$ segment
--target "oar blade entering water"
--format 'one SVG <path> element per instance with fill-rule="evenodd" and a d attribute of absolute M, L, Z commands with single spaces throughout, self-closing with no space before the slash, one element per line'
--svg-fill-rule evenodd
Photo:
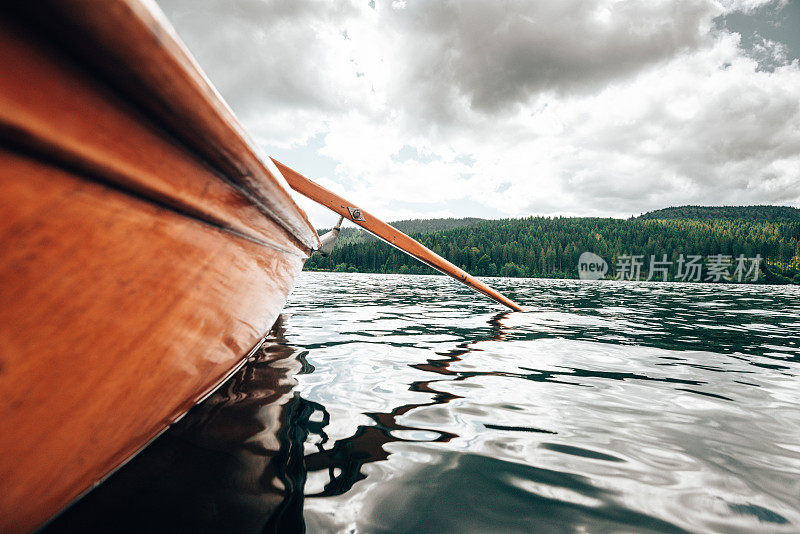
<path fill-rule="evenodd" d="M 272 158 L 274 163 L 292 189 L 344 217 L 386 242 L 435 269 L 452 277 L 462 283 L 515 311 L 525 311 L 521 306 L 432 251 L 407 235 L 339 196 Z"/>

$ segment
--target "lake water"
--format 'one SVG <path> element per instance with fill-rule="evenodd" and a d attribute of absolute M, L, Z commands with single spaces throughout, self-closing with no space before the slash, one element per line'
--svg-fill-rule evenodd
<path fill-rule="evenodd" d="M 486 280 L 531 310 L 513 314 L 445 277 L 303 273 L 265 350 L 230 381 L 119 472 L 54 522 L 51 532 L 87 529 L 270 532 L 535 532 L 683 532 L 798 532 L 800 525 L 800 292 L 796 287 L 514 279 Z"/>

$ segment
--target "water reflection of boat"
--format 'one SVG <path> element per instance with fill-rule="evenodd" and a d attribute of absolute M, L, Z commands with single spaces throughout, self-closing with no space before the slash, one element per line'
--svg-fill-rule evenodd
<path fill-rule="evenodd" d="M 304 261 L 319 244 L 316 232 L 246 139 L 238 123 L 166 25 L 144 5 L 129 0 L 7 2 L 0 14 L 0 397 L 0 531 L 33 530 L 129 458 L 184 412 L 226 380 L 273 324 Z"/>
<path fill-rule="evenodd" d="M 298 515 L 290 513 L 275 514 L 276 509 L 291 510 L 293 498 L 302 488 L 294 478 L 286 476 L 302 461 L 302 443 L 296 435 L 297 420 L 308 416 L 314 409 L 292 393 L 296 374 L 309 372 L 302 353 L 286 344 L 282 322 L 279 318 L 263 345 L 233 377 L 111 477 L 66 511 L 48 526 L 47 532 L 109 531 L 118 532 L 254 532 L 273 522 L 286 522 Z"/>

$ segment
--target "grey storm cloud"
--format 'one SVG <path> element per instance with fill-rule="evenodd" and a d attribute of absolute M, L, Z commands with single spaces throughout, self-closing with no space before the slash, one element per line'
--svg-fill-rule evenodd
<path fill-rule="evenodd" d="M 466 97 L 474 109 L 492 112 L 516 103 L 523 103 L 542 91 L 568 92 L 593 90 L 614 80 L 670 58 L 681 52 L 710 44 L 709 25 L 719 10 L 712 2 L 704 0 L 686 0 L 671 2 L 647 0 L 612 3 L 566 0 L 534 2 L 522 1 L 433 0 L 409 3 L 407 9 L 387 11 L 386 18 L 404 28 L 406 46 L 412 49 L 410 70 L 416 83 L 429 90 L 421 97 L 436 100 L 452 97 L 451 89 Z"/>
<path fill-rule="evenodd" d="M 399 105 L 418 105 L 445 119 L 451 102 L 465 96 L 473 109 L 489 113 L 523 101 L 542 91 L 570 92 L 591 90 L 669 58 L 682 51 L 710 44 L 708 27 L 718 8 L 708 0 L 655 1 L 633 0 L 609 4 L 577 0 L 524 1 L 434 0 L 410 3 L 403 9 L 391 9 L 387 1 L 380 6 L 380 25 L 400 36 L 401 56 L 385 51 L 401 77 L 396 89 Z M 318 63 L 323 53 L 316 33 L 321 25 L 340 25 L 344 37 L 355 8 L 351 3 L 298 0 L 220 2 L 216 0 L 162 0 L 158 1 L 184 39 L 237 112 L 244 113 L 269 104 L 328 108 L 342 105 L 342 95 L 325 91 L 331 87 Z"/>

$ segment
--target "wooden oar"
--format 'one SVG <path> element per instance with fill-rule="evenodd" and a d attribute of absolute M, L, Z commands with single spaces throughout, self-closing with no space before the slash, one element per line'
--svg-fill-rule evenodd
<path fill-rule="evenodd" d="M 525 311 L 523 308 L 505 296 L 441 257 L 410 237 L 339 196 L 305 177 L 273 158 L 272 160 L 288 183 L 294 190 L 344 217 L 395 247 L 437 270 L 482 293 L 492 299 L 516 311 Z"/>

